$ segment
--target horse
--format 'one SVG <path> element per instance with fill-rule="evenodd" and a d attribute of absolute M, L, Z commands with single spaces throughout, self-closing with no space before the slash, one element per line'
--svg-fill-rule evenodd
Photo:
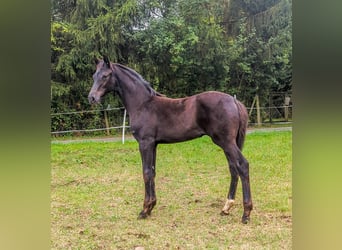
<path fill-rule="evenodd" d="M 241 180 L 243 196 L 243 213 L 241 222 L 245 224 L 250 221 L 250 214 L 253 207 L 251 195 L 249 176 L 249 162 L 241 153 L 245 138 L 248 120 L 248 114 L 244 105 L 234 97 L 226 93 L 215 91 L 209 91 L 183 98 L 169 98 L 153 89 L 150 84 L 138 73 L 132 69 L 123 65 L 111 62 L 106 55 L 101 59 L 95 58 L 96 70 L 92 77 L 94 81 L 88 96 L 89 104 L 100 103 L 102 97 L 109 93 L 117 94 L 121 100 L 129 116 L 130 130 L 138 143 L 142 162 L 143 176 L 145 187 L 145 195 L 142 210 L 137 218 L 142 219 L 149 217 L 157 201 L 155 189 L 156 163 L 156 153 L 157 145 L 163 143 L 177 143 L 208 135 L 216 145 L 222 148 L 227 159 L 231 176 L 231 180 L 226 201 L 220 215 L 228 215 L 235 202 L 235 197 L 239 176 Z"/>

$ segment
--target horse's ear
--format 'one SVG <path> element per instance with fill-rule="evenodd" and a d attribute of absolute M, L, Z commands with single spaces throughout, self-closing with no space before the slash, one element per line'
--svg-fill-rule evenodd
<path fill-rule="evenodd" d="M 95 63 L 97 65 L 100 61 L 95 55 L 93 59 Z"/>
<path fill-rule="evenodd" d="M 110 62 L 109 58 L 105 55 L 104 54 L 103 59 L 108 68 L 111 68 L 110 63 Z"/>

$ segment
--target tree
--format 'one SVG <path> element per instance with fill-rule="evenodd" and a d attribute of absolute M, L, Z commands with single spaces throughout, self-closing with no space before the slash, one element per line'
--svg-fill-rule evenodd
<path fill-rule="evenodd" d="M 160 0 L 116 0 L 52 0 L 51 34 L 52 110 L 69 110 L 88 109 L 87 94 L 92 83 L 91 76 L 94 71 L 93 58 L 107 54 L 112 61 L 128 65 L 136 70 L 160 92 L 172 97 L 185 96 L 208 90 L 217 90 L 237 95 L 246 105 L 250 105 L 255 95 L 258 94 L 262 103 L 266 104 L 270 91 L 287 91 L 291 89 L 292 73 L 292 43 L 291 0 Z M 114 105 L 120 105 L 115 99 L 108 97 L 105 101 Z"/>

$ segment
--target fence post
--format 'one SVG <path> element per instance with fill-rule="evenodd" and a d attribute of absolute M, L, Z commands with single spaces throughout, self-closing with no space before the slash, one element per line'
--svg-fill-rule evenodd
<path fill-rule="evenodd" d="M 125 140 L 125 130 L 126 116 L 126 109 L 124 109 L 123 126 L 122 124 L 122 144 L 124 144 Z"/>
<path fill-rule="evenodd" d="M 104 110 L 105 123 L 106 127 L 107 135 L 109 136 L 110 135 L 109 124 L 108 119 L 107 110 Z"/>
<path fill-rule="evenodd" d="M 271 94 L 270 93 L 269 100 L 269 121 L 271 126 L 272 122 L 272 107 L 273 103 L 272 99 L 273 95 Z"/>
<path fill-rule="evenodd" d="M 257 125 L 260 126 L 261 126 L 261 121 L 260 108 L 259 97 L 260 96 L 256 95 L 256 101 L 257 117 Z"/>
<path fill-rule="evenodd" d="M 288 122 L 289 108 L 290 101 L 290 97 L 289 96 L 285 96 L 284 111 L 285 117 L 285 121 Z"/>
<path fill-rule="evenodd" d="M 249 116 L 251 116 L 254 106 L 255 105 L 256 97 L 254 97 L 252 104 L 250 109 Z"/>

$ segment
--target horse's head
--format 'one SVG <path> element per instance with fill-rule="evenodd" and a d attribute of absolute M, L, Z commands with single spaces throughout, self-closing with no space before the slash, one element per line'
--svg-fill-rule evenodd
<path fill-rule="evenodd" d="M 101 102 L 101 97 L 102 97 L 109 92 L 110 92 L 114 91 L 115 87 L 115 78 L 113 74 L 113 69 L 110 61 L 107 56 L 104 56 L 103 60 L 95 59 L 96 67 L 96 71 L 93 75 L 93 81 L 94 79 L 93 85 L 89 93 L 88 98 L 90 104 L 97 103 Z"/>

